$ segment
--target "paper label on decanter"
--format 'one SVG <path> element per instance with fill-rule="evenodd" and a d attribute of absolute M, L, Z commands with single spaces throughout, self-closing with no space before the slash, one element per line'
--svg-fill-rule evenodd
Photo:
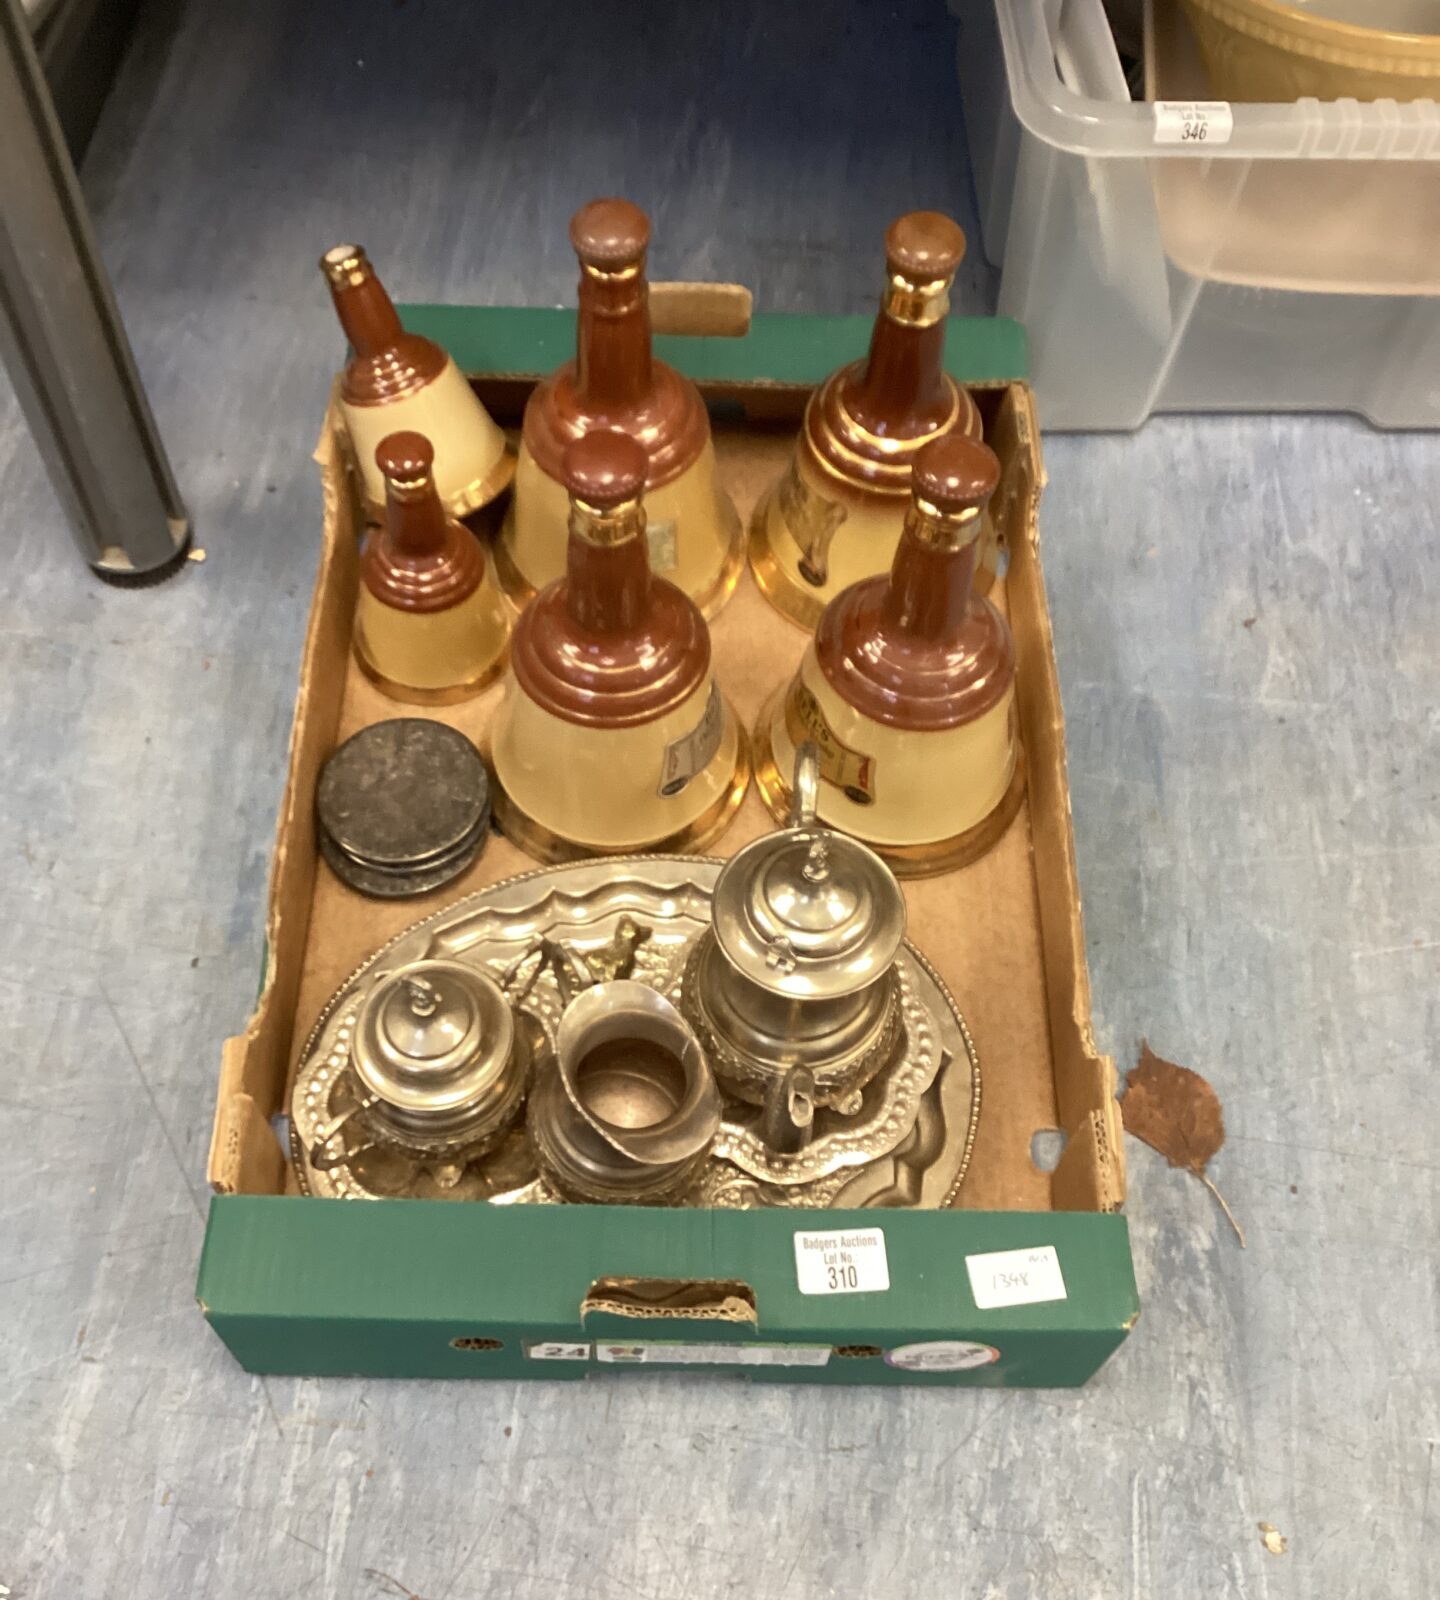
<path fill-rule="evenodd" d="M 1180 144 L 1192 146 L 1221 145 L 1229 142 L 1233 129 L 1233 112 L 1229 102 L 1221 101 L 1202 102 L 1158 101 L 1153 103 L 1154 125 L 1153 143 L 1158 144 Z"/>
<path fill-rule="evenodd" d="M 662 574 L 673 572 L 678 566 L 676 520 L 672 518 L 664 520 L 649 520 L 646 525 L 646 535 L 650 565 L 653 573 Z"/>
<path fill-rule="evenodd" d="M 712 681 L 705 708 L 700 720 L 692 730 L 667 746 L 662 758 L 657 792 L 663 797 L 673 796 L 682 791 L 693 777 L 707 768 L 719 749 L 724 730 L 724 707 L 717 685 Z"/>
<path fill-rule="evenodd" d="M 800 473 L 797 459 L 793 458 L 780 482 L 777 491 L 779 509 L 790 534 L 803 553 L 798 569 L 805 580 L 817 587 L 823 586 L 828 579 L 828 551 L 835 532 L 846 519 L 847 511 L 843 505 L 822 495 L 805 481 Z"/>
<path fill-rule="evenodd" d="M 821 778 L 839 788 L 855 803 L 867 806 L 875 800 L 875 758 L 844 744 L 831 727 L 816 696 L 802 680 L 797 677 L 786 700 L 785 721 L 788 735 L 795 746 L 810 741 L 819 749 L 819 765 Z"/>

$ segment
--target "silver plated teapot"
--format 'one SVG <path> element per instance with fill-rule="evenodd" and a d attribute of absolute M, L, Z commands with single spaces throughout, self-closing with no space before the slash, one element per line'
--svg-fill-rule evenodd
<path fill-rule="evenodd" d="M 777 1106 L 782 1082 L 801 1083 L 813 1104 L 847 1113 L 858 1109 L 863 1086 L 903 1049 L 904 1031 L 895 961 L 904 939 L 907 909 L 898 883 L 887 865 L 864 844 L 817 823 L 818 751 L 806 743 L 797 752 L 791 826 L 748 844 L 724 865 L 714 887 L 711 927 L 697 938 L 687 959 L 681 1002 L 717 1077 L 729 1093 L 751 1103 Z M 790 1076 L 799 1067 L 809 1073 L 808 1081 Z M 804 1132 L 796 1128 L 788 1136 L 803 1141 Z"/>

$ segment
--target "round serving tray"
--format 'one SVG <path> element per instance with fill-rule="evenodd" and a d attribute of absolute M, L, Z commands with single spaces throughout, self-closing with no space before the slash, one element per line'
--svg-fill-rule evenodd
<path fill-rule="evenodd" d="M 558 1199 L 536 1173 L 522 1136 L 516 1135 L 492 1157 L 459 1168 L 421 1164 L 397 1153 L 372 1150 L 323 1170 L 311 1166 L 307 1152 L 347 1108 L 349 1045 L 360 1003 L 373 982 L 394 968 L 419 959 L 447 958 L 474 965 L 499 980 L 543 937 L 582 956 L 607 954 L 628 925 L 648 930 L 634 950 L 631 976 L 678 1000 L 688 946 L 710 923 L 710 897 L 721 861 L 691 856 L 634 856 L 542 868 L 495 884 L 424 918 L 384 946 L 353 972 L 327 1003 L 305 1044 L 292 1093 L 291 1147 L 299 1185 L 308 1194 L 339 1198 L 444 1197 L 541 1204 Z M 907 940 L 897 960 L 904 1000 L 905 1045 L 902 1057 L 867 1088 L 861 1112 L 851 1118 L 821 1110 L 812 1143 L 792 1156 L 774 1153 L 758 1137 L 759 1110 L 728 1100 L 721 1133 L 686 1203 L 715 1206 L 944 1205 L 952 1202 L 968 1165 L 979 1108 L 979 1066 L 963 1017 L 933 968 Z M 564 1009 L 554 974 L 546 970 L 527 992 L 520 1008 L 543 1051 Z"/>

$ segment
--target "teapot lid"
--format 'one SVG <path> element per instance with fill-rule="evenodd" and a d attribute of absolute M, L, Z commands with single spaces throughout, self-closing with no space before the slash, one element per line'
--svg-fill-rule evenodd
<path fill-rule="evenodd" d="M 453 961 L 421 960 L 396 969 L 379 980 L 366 999 L 357 1018 L 352 1057 L 355 1070 L 365 1090 L 386 1104 L 412 1112 L 444 1114 L 461 1109 L 490 1089 L 507 1064 L 514 1042 L 515 1027 L 512 1012 L 498 986 L 482 973 Z"/>
<path fill-rule="evenodd" d="M 807 743 L 797 751 L 793 826 L 755 841 L 738 852 L 721 871 L 713 892 L 712 907 L 716 943 L 734 968 L 764 990 L 796 999 L 836 998 L 866 988 L 889 971 L 904 937 L 907 910 L 895 875 L 868 846 L 815 822 L 819 754 Z"/>

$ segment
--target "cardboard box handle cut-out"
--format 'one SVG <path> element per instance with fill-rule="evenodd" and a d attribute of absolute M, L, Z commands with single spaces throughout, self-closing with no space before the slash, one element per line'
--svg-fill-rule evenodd
<path fill-rule="evenodd" d="M 745 1323 L 758 1328 L 758 1308 L 755 1290 L 740 1280 L 683 1280 L 625 1277 L 605 1277 L 594 1280 L 581 1305 L 582 1324 L 594 1313 L 646 1320 L 695 1320 Z"/>

